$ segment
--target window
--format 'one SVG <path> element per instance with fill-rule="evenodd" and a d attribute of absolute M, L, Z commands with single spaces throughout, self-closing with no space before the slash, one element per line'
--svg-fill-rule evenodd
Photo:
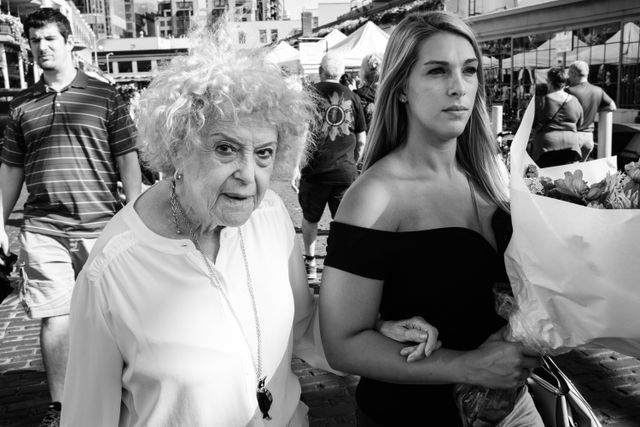
<path fill-rule="evenodd" d="M 238 43 L 241 44 L 246 44 L 246 33 L 243 31 L 239 31 L 238 36 Z"/>
<path fill-rule="evenodd" d="M 118 72 L 121 73 L 131 73 L 133 69 L 132 68 L 132 62 L 130 61 L 118 61 Z"/>
<path fill-rule="evenodd" d="M 259 30 L 259 42 L 263 44 L 266 43 L 267 43 L 267 30 L 263 29 Z"/>
<path fill-rule="evenodd" d="M 271 32 L 271 42 L 274 42 L 278 40 L 278 30 L 276 29 L 272 29 Z"/>
<path fill-rule="evenodd" d="M 149 60 L 138 60 L 137 63 L 137 70 L 140 72 L 150 72 L 151 70 L 151 61 Z"/>

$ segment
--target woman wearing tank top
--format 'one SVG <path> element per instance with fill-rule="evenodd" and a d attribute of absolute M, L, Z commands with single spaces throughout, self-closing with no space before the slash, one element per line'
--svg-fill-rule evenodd
<path fill-rule="evenodd" d="M 536 110 L 534 122 L 535 130 L 531 156 L 540 167 L 546 167 L 578 162 L 582 156 L 578 131 L 583 119 L 583 110 L 577 98 L 564 91 L 565 81 L 564 71 L 559 68 L 551 68 L 547 74 L 548 93 L 536 105 Z"/>

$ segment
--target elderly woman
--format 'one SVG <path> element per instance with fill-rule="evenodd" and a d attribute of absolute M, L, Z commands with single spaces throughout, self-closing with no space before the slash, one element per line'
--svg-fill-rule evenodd
<path fill-rule="evenodd" d="M 106 228 L 79 277 L 72 300 L 70 354 L 64 392 L 62 426 L 240 426 L 251 425 L 294 426 L 307 425 L 306 408 L 299 400 L 300 384 L 290 368 L 292 353 L 319 367 L 327 367 L 319 341 L 313 298 L 306 282 L 304 267 L 294 228 L 281 199 L 267 188 L 274 169 L 286 170 L 304 147 L 303 133 L 314 112 L 310 96 L 286 82 L 276 68 L 267 67 L 257 54 L 232 52 L 210 34 L 199 34 L 189 55 L 174 59 L 168 68 L 157 76 L 140 101 L 139 127 L 145 156 L 151 167 L 172 177 L 155 185 L 118 214 Z M 408 324 L 383 329 L 400 340 Z"/>

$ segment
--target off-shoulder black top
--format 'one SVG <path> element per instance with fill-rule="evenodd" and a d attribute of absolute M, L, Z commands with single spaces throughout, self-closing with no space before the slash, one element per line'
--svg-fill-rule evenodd
<path fill-rule="evenodd" d="M 438 328 L 443 347 L 462 351 L 475 349 L 506 322 L 496 314 L 492 288 L 494 283 L 507 281 L 503 258 L 503 254 L 511 235 L 510 215 L 500 209 L 493 214 L 492 225 L 498 248 L 497 252 L 482 235 L 470 229 L 458 227 L 451 227 L 405 232 L 390 232 L 359 227 L 337 222 L 331 224 L 325 265 L 365 277 L 384 281 L 380 313 L 385 320 L 397 320 L 419 315 Z M 368 416 L 382 425 L 396 426 L 415 425 L 461 426 L 453 398 L 453 385 L 413 385 L 393 384 L 362 377 L 357 389 L 356 398 L 359 407 Z"/>

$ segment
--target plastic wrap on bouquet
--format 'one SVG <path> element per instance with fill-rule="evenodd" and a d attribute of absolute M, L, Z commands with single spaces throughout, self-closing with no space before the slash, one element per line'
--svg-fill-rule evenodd
<path fill-rule="evenodd" d="M 522 342 L 530 348 L 549 354 L 558 354 L 580 345 L 595 344 L 636 357 L 640 357 L 640 271 L 638 252 L 640 246 L 640 209 L 597 209 L 533 194 L 527 188 L 523 175 L 528 165 L 536 163 L 526 154 L 526 146 L 533 119 L 533 102 L 530 102 L 511 147 L 511 212 L 513 227 L 513 235 L 505 254 L 505 262 L 517 307 L 510 317 L 509 324 L 514 339 Z M 601 159 L 595 161 L 540 169 L 540 175 L 558 178 L 566 171 L 582 170 L 585 180 L 593 183 L 602 179 L 611 168 L 615 169 L 615 160 Z"/>

